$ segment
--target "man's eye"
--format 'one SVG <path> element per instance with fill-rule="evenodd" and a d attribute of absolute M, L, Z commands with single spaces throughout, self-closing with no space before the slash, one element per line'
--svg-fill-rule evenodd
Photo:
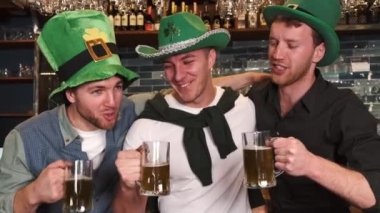
<path fill-rule="evenodd" d="M 123 85 L 118 85 L 117 84 L 116 89 L 121 90 L 123 90 Z"/>
<path fill-rule="evenodd" d="M 195 61 L 193 60 L 185 60 L 183 63 L 187 65 L 188 64 L 190 64 Z"/>
<path fill-rule="evenodd" d="M 95 90 L 90 93 L 92 94 L 101 94 L 103 92 L 100 90 Z"/>
<path fill-rule="evenodd" d="M 163 68 L 166 69 L 171 69 L 173 67 L 170 65 L 166 65 L 164 64 Z"/>
<path fill-rule="evenodd" d="M 273 47 L 277 45 L 277 42 L 272 40 L 273 41 L 269 41 L 269 46 L 272 46 Z"/>

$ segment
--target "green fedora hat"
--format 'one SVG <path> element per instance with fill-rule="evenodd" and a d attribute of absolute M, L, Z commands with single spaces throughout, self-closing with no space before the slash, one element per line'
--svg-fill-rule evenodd
<path fill-rule="evenodd" d="M 166 17 L 161 20 L 158 35 L 158 41 L 159 45 L 158 49 L 145 45 L 138 45 L 135 50 L 141 56 L 147 58 L 153 58 L 162 59 L 176 54 L 188 52 L 199 49 L 208 47 L 212 47 L 217 49 L 221 49 L 227 46 L 230 40 L 230 33 L 225 29 L 217 29 L 208 31 L 200 17 L 190 13 L 185 12 L 181 12 Z"/>
<path fill-rule="evenodd" d="M 106 79 L 118 75 L 122 77 L 125 82 L 125 87 L 138 78 L 137 74 L 122 66 L 120 59 L 117 53 L 114 31 L 107 17 L 102 12 L 90 10 L 82 10 L 78 11 L 71 11 L 63 12 L 51 18 L 44 26 L 37 40 L 38 45 L 52 68 L 57 73 L 60 84 L 49 96 L 49 98 L 61 103 L 64 99 L 63 93 L 66 89 L 76 87 L 88 82 Z"/>
<path fill-rule="evenodd" d="M 340 50 L 340 44 L 339 39 L 335 31 L 335 27 L 340 19 L 340 15 L 341 9 L 339 0 L 288 0 L 283 5 L 269 6 L 265 8 L 263 12 L 266 22 L 270 25 L 277 16 L 287 17 L 294 18 L 309 25 L 311 27 L 321 36 L 325 43 L 326 48 L 326 52 L 323 58 L 319 61 L 318 66 L 325 66 L 330 64 L 335 61 L 339 54 Z"/>

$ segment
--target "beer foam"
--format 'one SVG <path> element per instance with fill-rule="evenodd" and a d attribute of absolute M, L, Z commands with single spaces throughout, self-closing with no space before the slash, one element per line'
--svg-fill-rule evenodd
<path fill-rule="evenodd" d="M 165 162 L 163 163 L 155 163 L 149 162 L 151 163 L 146 163 L 142 166 L 145 167 L 160 167 L 169 165 L 169 164 Z"/>
<path fill-rule="evenodd" d="M 71 175 L 71 177 L 66 179 L 66 181 L 71 181 L 76 179 L 76 180 L 80 181 L 81 180 L 92 180 L 92 178 L 87 176 L 82 175 L 78 175 L 75 179 L 73 175 L 72 177 Z"/>
<path fill-rule="evenodd" d="M 250 150 L 266 150 L 271 149 L 273 148 L 268 146 L 264 146 L 250 145 L 252 146 L 247 146 L 243 149 Z"/>

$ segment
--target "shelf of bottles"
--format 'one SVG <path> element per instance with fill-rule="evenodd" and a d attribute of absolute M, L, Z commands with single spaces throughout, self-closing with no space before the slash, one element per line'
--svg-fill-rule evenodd
<path fill-rule="evenodd" d="M 218 0 L 214 1 L 206 0 L 203 1 L 199 0 L 111 0 L 105 2 L 103 7 L 105 12 L 113 23 L 117 31 L 157 31 L 159 28 L 159 23 L 161 18 L 168 15 L 179 12 L 190 12 L 199 15 L 203 20 L 207 28 L 212 29 L 221 28 L 221 27 L 232 30 L 240 29 L 265 29 L 267 25 L 263 17 L 262 12 L 264 8 L 270 5 L 284 4 L 282 0 Z M 340 24 L 347 25 L 380 24 L 380 0 L 342 0 L 342 12 Z"/>
<path fill-rule="evenodd" d="M 159 28 L 160 19 L 165 16 L 180 12 L 188 12 L 193 13 L 201 17 L 208 29 L 226 28 L 227 29 L 252 29 L 265 28 L 266 24 L 261 13 L 264 8 L 269 5 L 281 4 L 283 1 L 263 0 L 219 0 L 215 1 L 185 0 L 125 0 L 112 0 L 104 2 L 103 7 L 111 22 L 117 31 L 157 31 Z"/>

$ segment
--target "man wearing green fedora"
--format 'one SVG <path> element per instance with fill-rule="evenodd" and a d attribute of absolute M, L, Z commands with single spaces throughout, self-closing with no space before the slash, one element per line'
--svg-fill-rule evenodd
<path fill-rule="evenodd" d="M 271 200 L 272 212 L 288 213 L 321 212 L 349 212 L 350 205 L 361 208 L 365 212 L 380 212 L 380 158 L 378 152 L 380 148 L 380 139 L 377 133 L 376 120 L 351 90 L 340 90 L 330 83 L 323 79 L 317 66 L 325 66 L 331 64 L 338 57 L 340 49 L 338 37 L 334 30 L 340 16 L 340 2 L 336 0 L 289 0 L 282 6 L 269 6 L 264 11 L 264 16 L 270 28 L 268 55 L 271 67 L 272 81 L 252 88 L 247 94 L 255 104 L 256 108 L 257 128 L 261 130 L 271 130 L 279 135 L 272 144 L 275 154 L 275 166 L 285 172 L 277 178 L 277 186 L 269 189 Z M 257 196 L 253 196 L 253 201 L 257 201 L 255 205 L 262 205 L 261 194 L 256 192 Z M 239 84 L 238 77 L 234 76 L 235 83 Z"/>
<path fill-rule="evenodd" d="M 125 150 L 119 153 L 116 163 L 125 188 L 118 198 L 123 198 L 123 194 L 129 194 L 125 200 L 134 199 L 136 209 L 144 210 L 147 199 L 139 194 L 137 182 L 140 178 L 141 166 L 139 148 L 144 141 L 153 140 L 170 141 L 170 194 L 158 197 L 157 205 L 160 212 L 219 212 L 252 212 L 243 182 L 242 139 L 241 133 L 255 130 L 254 106 L 251 101 L 228 88 L 215 87 L 212 81 L 211 71 L 217 56 L 217 50 L 226 47 L 231 37 L 226 29 L 208 31 L 199 16 L 188 13 L 178 13 L 162 19 L 158 35 L 159 49 L 144 45 L 136 46 L 136 52 L 143 57 L 163 61 L 164 75 L 172 89 L 171 93 L 165 95 L 159 94 L 147 102 L 144 110 L 132 126 L 126 137 Z M 132 206 L 119 206 L 119 212 L 126 212 L 131 211 Z"/>
<path fill-rule="evenodd" d="M 112 205 L 118 186 L 119 178 L 115 163 L 117 152 L 122 149 L 123 144 L 126 133 L 135 118 L 134 105 L 124 97 L 123 92 L 124 88 L 137 78 L 136 74 L 122 66 L 116 51 L 115 35 L 107 17 L 102 12 L 85 10 L 64 12 L 53 17 L 45 24 L 37 41 L 40 48 L 53 70 L 57 73 L 61 85 L 51 93 L 50 98 L 63 104 L 51 110 L 42 113 L 16 126 L 7 136 L 4 145 L 4 152 L 0 162 L 0 212 L 62 212 L 62 199 L 64 195 L 64 169 L 69 166 L 71 160 L 86 159 L 92 160 L 94 169 L 93 180 L 93 212 L 112 212 Z"/>

